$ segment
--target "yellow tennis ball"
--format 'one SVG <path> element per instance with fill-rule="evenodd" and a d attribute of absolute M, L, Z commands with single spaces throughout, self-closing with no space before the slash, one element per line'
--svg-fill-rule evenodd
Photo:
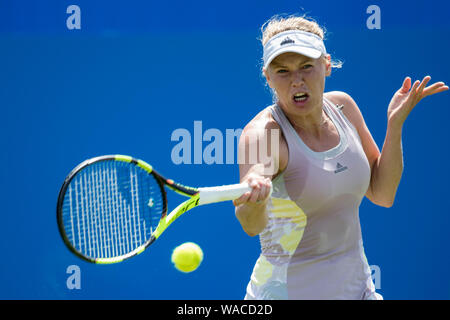
<path fill-rule="evenodd" d="M 203 259 L 203 252 L 201 248 L 196 244 L 192 242 L 186 242 L 175 248 L 172 253 L 171 259 L 175 266 L 179 271 L 187 273 L 196 270 L 202 261 Z"/>

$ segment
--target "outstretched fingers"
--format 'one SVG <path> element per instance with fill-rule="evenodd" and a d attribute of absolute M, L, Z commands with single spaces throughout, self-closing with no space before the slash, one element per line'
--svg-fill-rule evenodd
<path fill-rule="evenodd" d="M 420 84 L 420 85 L 417 90 L 417 93 L 420 98 L 421 96 L 423 91 L 426 87 L 426 86 L 431 79 L 431 77 L 429 76 L 428 76 L 424 77 L 424 78 Z"/>
<path fill-rule="evenodd" d="M 449 87 L 443 82 L 438 82 L 424 89 L 422 94 L 423 96 L 424 97 L 449 90 Z"/>
<path fill-rule="evenodd" d="M 439 82 L 435 83 L 430 86 L 426 87 L 431 79 L 430 75 L 425 77 L 423 78 L 422 82 L 416 81 L 411 89 L 410 93 L 409 94 L 411 99 L 415 99 L 416 101 L 420 101 L 422 98 L 438 93 L 448 90 L 450 88 L 443 82 Z"/>
<path fill-rule="evenodd" d="M 418 80 L 416 80 L 413 85 L 409 93 L 407 98 L 411 105 L 417 103 L 418 92 L 419 85 L 422 83 Z"/>

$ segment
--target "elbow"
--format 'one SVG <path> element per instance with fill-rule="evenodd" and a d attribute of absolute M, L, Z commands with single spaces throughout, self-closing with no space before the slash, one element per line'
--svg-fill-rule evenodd
<path fill-rule="evenodd" d="M 394 202 L 395 201 L 385 201 L 378 204 L 378 205 L 385 208 L 391 208 L 393 206 Z"/>
<path fill-rule="evenodd" d="M 242 228 L 243 230 L 248 236 L 253 237 L 257 236 L 258 235 L 262 232 L 264 228 L 263 227 L 259 227 L 253 223 L 249 223 L 245 221 L 239 220 Z"/>
<path fill-rule="evenodd" d="M 371 189 L 370 188 L 366 194 L 366 196 L 373 204 L 386 208 L 390 208 L 394 205 L 396 194 L 396 189 L 391 192 L 375 192 Z"/>
<path fill-rule="evenodd" d="M 253 237 L 257 236 L 259 234 L 254 232 L 248 231 L 244 229 L 245 232 L 248 236 Z"/>
<path fill-rule="evenodd" d="M 383 198 L 379 199 L 371 199 L 372 202 L 377 205 L 386 208 L 391 208 L 394 204 L 394 198 Z"/>
<path fill-rule="evenodd" d="M 236 208 L 235 214 L 238 220 L 239 221 L 244 232 L 251 237 L 254 237 L 260 234 L 265 228 L 267 224 L 267 217 L 264 210 L 262 210 L 251 212 L 245 211 L 245 207 Z"/>
<path fill-rule="evenodd" d="M 244 231 L 248 236 L 253 237 L 257 236 L 265 229 L 263 228 L 255 228 L 255 226 L 254 225 L 251 229 L 249 226 L 242 226 L 242 227 Z"/>
<path fill-rule="evenodd" d="M 393 197 L 377 197 L 372 194 L 368 195 L 366 195 L 369 200 L 374 204 L 385 208 L 391 208 L 394 204 L 395 196 Z"/>

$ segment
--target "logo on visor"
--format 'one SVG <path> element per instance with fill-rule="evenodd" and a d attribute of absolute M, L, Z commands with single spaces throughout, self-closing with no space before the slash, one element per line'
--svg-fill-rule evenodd
<path fill-rule="evenodd" d="M 280 46 L 286 45 L 287 44 L 294 43 L 296 42 L 288 37 L 286 37 L 280 44 Z"/>

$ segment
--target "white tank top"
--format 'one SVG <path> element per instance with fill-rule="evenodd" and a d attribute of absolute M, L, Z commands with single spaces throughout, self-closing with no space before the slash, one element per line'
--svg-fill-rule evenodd
<path fill-rule="evenodd" d="M 337 146 L 324 152 L 315 152 L 304 143 L 278 105 L 268 107 L 283 132 L 289 151 L 289 159 L 286 169 L 272 182 L 274 190 L 267 206 L 268 222 L 266 227 L 260 235 L 261 253 L 256 263 L 247 288 L 246 299 L 366 299 L 375 297 L 375 289 L 371 279 L 371 271 L 364 253 L 359 217 L 359 206 L 368 188 L 370 180 L 370 167 L 356 130 L 340 110 L 328 100 L 324 98 L 324 110 L 335 126 L 341 139 Z"/>

